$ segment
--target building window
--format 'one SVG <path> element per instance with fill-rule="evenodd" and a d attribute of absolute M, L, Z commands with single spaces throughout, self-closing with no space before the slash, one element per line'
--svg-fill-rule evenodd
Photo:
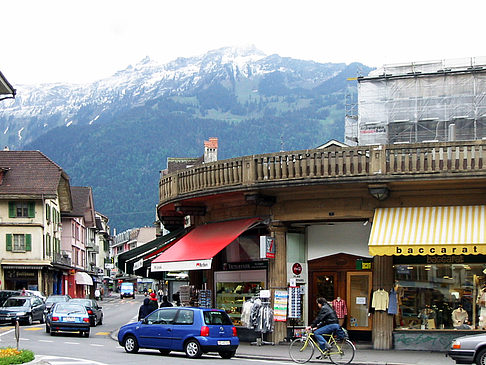
<path fill-rule="evenodd" d="M 34 218 L 35 216 L 35 203 L 33 202 L 21 201 L 12 201 L 10 202 L 9 203 L 9 217 L 12 218 Z"/>
<path fill-rule="evenodd" d="M 7 234 L 6 237 L 6 249 L 7 251 L 16 252 L 20 252 L 31 251 L 31 234 Z"/>

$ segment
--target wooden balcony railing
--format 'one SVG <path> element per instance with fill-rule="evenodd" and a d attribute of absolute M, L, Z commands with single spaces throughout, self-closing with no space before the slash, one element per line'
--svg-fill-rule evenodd
<path fill-rule="evenodd" d="M 219 161 L 190 168 L 161 177 L 159 185 L 159 196 L 161 204 L 198 193 L 237 190 L 274 184 L 283 184 L 290 185 L 295 182 L 306 181 L 310 183 L 322 180 L 341 180 L 358 179 L 364 181 L 387 181 L 408 178 L 413 175 L 420 176 L 425 179 L 438 174 L 447 175 L 452 174 L 456 176 L 473 174 L 478 175 L 486 174 L 486 141 L 440 142 L 392 145 L 361 146 L 332 149 L 318 149 L 275 153 L 249 156 Z"/>

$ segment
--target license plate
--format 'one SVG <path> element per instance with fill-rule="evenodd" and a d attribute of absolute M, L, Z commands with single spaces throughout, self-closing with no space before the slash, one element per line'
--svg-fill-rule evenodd
<path fill-rule="evenodd" d="M 230 341 L 217 341 L 218 345 L 230 345 Z"/>
<path fill-rule="evenodd" d="M 64 320 L 68 322 L 75 322 L 76 318 L 74 317 L 65 317 Z"/>

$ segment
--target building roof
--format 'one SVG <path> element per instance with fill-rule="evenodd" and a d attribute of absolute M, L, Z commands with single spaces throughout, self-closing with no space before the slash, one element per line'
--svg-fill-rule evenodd
<path fill-rule="evenodd" d="M 6 99 L 7 98 L 11 98 L 15 97 L 16 91 L 12 86 L 7 80 L 1 72 L 0 73 L 0 100 Z M 3 95 L 8 95 L 7 97 L 3 97 Z"/>
<path fill-rule="evenodd" d="M 72 204 L 71 195 L 69 187 L 69 177 L 63 170 L 63 169 L 39 151 L 5 151 L 0 151 L 0 169 L 4 175 L 0 185 L 0 197 L 16 195 L 21 197 L 26 196 L 33 198 L 54 198 L 59 195 L 59 199 L 61 203 L 61 211 L 68 211 L 72 209 Z"/>
<path fill-rule="evenodd" d="M 73 204 L 73 208 L 71 212 L 64 214 L 64 216 L 69 217 L 83 217 L 85 221 L 86 226 L 95 226 L 95 222 L 94 207 L 91 187 L 71 186 L 71 192 Z"/>

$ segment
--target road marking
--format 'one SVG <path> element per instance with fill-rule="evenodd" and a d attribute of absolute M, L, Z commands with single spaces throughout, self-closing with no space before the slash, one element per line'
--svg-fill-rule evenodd
<path fill-rule="evenodd" d="M 76 345 L 81 343 L 75 342 L 63 342 L 66 344 L 71 344 Z"/>
<path fill-rule="evenodd" d="M 99 344 L 89 344 L 92 346 L 98 347 L 102 347 L 105 345 Z"/>
<path fill-rule="evenodd" d="M 15 330 L 13 329 L 10 330 L 2 333 L 1 332 L 0 336 L 3 336 L 13 332 Z"/>
<path fill-rule="evenodd" d="M 95 335 L 108 335 L 111 333 L 109 332 L 99 332 L 95 333 Z"/>
<path fill-rule="evenodd" d="M 42 328 L 40 327 L 34 327 L 30 328 L 25 328 L 22 330 L 29 331 L 35 331 L 42 330 Z"/>
<path fill-rule="evenodd" d="M 99 362 L 92 360 L 84 359 L 68 357 L 54 356 L 44 355 L 40 355 L 39 358 L 41 360 L 45 360 L 49 363 L 57 365 L 64 364 L 71 364 L 69 365 L 78 364 L 84 364 L 105 365 L 107 364 Z M 70 360 L 69 362 L 62 360 Z"/>
<path fill-rule="evenodd" d="M 55 341 L 47 340 L 39 340 L 39 342 L 51 343 Z"/>

